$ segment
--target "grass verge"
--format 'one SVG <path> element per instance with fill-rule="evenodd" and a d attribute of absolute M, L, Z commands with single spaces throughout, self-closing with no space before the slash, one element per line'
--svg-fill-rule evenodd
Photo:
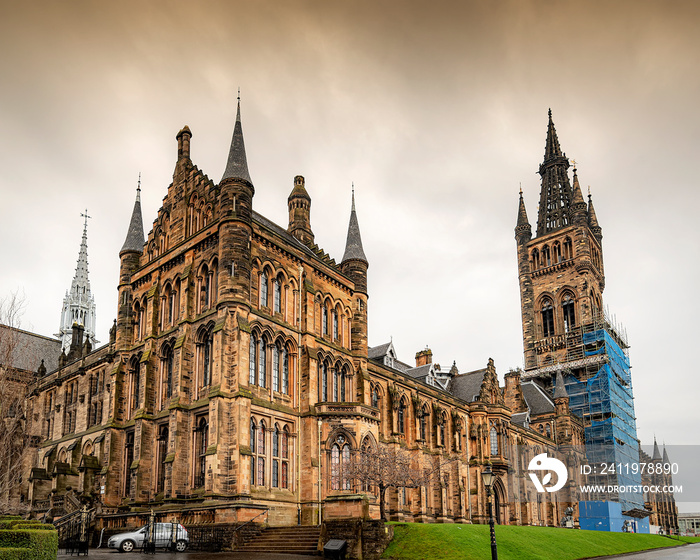
<path fill-rule="evenodd" d="M 657 548 L 679 546 L 690 539 L 677 540 L 657 535 L 633 534 L 575 530 L 545 527 L 496 526 L 496 534 L 499 560 L 574 560 Z M 394 538 L 384 553 L 382 558 L 408 560 L 491 560 L 489 529 L 488 525 L 396 523 L 394 527 Z"/>

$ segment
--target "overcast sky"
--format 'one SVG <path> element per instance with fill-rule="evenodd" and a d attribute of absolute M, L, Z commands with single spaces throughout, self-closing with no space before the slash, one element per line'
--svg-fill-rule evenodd
<path fill-rule="evenodd" d="M 286 228 L 288 218 L 286 202 L 295 174 L 303 174 L 312 200 L 312 225 L 317 243 L 338 261 L 342 257 L 349 214 L 351 182 L 355 183 L 358 216 L 369 267 L 369 325 L 371 346 L 393 339 L 401 360 L 411 363 L 416 352 L 429 345 L 438 363 L 465 371 L 482 368 L 492 356 L 501 375 L 522 363 L 522 340 L 514 229 L 521 183 L 531 223 L 535 224 L 547 120 L 550 106 L 563 151 L 576 160 L 583 190 L 590 186 L 603 235 L 606 288 L 603 300 L 628 332 L 640 439 L 678 444 L 700 444 L 697 369 L 700 306 L 697 291 L 700 193 L 698 189 L 700 6 L 697 2 L 436 1 L 120 2 L 5 2 L 0 27 L 0 156 L 2 160 L 0 216 L 0 296 L 20 287 L 28 302 L 22 326 L 48 336 L 58 331 L 62 299 L 74 273 L 82 230 L 81 211 L 88 208 L 90 279 L 97 306 L 98 338 L 104 342 L 116 313 L 119 250 L 126 234 L 139 171 L 142 175 L 145 230 L 149 231 L 172 177 L 176 156 L 175 134 L 186 124 L 192 129 L 192 160 L 216 182 L 223 172 L 234 122 L 237 87 L 241 88 L 243 126 L 256 210 Z"/>

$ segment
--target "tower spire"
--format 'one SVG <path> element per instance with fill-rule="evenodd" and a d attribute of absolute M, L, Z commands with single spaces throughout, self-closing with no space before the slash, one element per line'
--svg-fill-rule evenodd
<path fill-rule="evenodd" d="M 602 229 L 599 224 L 597 218 L 593 204 L 592 199 L 590 192 L 590 188 L 589 186 L 588 199 L 588 225 L 591 231 L 598 241 L 599 243 L 602 239 Z"/>
<path fill-rule="evenodd" d="M 237 179 L 245 181 L 252 185 L 252 181 L 249 174 L 242 130 L 240 111 L 240 89 L 237 100 L 237 112 L 235 125 L 226 166 L 224 173 L 221 180 L 222 182 L 227 179 Z"/>
<path fill-rule="evenodd" d="M 654 437 L 654 444 L 652 460 L 661 460 L 662 458 L 657 442 L 656 437 Z"/>
<path fill-rule="evenodd" d="M 571 224 L 571 208 L 573 195 L 567 172 L 569 161 L 561 149 L 553 121 L 551 108 L 548 113 L 548 126 L 544 159 L 539 169 L 542 180 L 536 235 L 540 236 Z"/>
<path fill-rule="evenodd" d="M 356 213 L 355 206 L 354 183 L 352 184 L 352 198 L 351 211 L 345 250 L 341 263 L 351 260 L 359 260 L 368 263 L 368 262 L 363 249 L 359 226 Z"/>
<path fill-rule="evenodd" d="M 93 345 L 97 342 L 95 338 L 95 303 L 91 291 L 88 273 L 87 242 L 87 221 L 90 217 L 87 210 L 79 215 L 84 218 L 84 224 L 78 258 L 74 276 L 72 280 L 70 289 L 66 291 L 64 298 L 59 332 L 55 335 L 61 339 L 62 348 L 67 354 L 70 348 L 73 334 L 72 330 L 73 324 L 82 325 L 87 340 Z"/>
<path fill-rule="evenodd" d="M 120 252 L 120 255 L 126 252 L 130 252 L 143 253 L 143 247 L 145 242 L 144 237 L 143 223 L 140 198 L 141 188 L 141 174 L 139 174 L 136 197 L 128 230 L 126 238 Z"/>

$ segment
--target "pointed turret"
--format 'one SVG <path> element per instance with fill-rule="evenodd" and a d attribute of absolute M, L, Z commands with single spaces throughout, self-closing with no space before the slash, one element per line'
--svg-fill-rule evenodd
<path fill-rule="evenodd" d="M 667 452 L 665 444 L 663 446 L 663 463 L 666 464 L 670 464 L 669 458 Z"/>
<path fill-rule="evenodd" d="M 86 210 L 81 216 L 85 219 L 78 259 L 75 272 L 70 289 L 66 292 L 63 303 L 60 328 L 56 336 L 60 338 L 62 343 L 62 349 L 67 352 L 71 345 L 73 324 L 80 324 L 84 329 L 86 339 L 92 344 L 96 343 L 95 336 L 96 325 L 95 316 L 95 302 L 91 292 L 88 274 L 87 245 L 87 221 L 89 217 Z"/>
<path fill-rule="evenodd" d="M 240 111 L 240 95 L 238 99 L 236 120 L 225 171 L 222 177 L 221 182 L 227 179 L 236 179 L 246 181 L 252 185 L 252 181 L 249 174 L 246 154 L 242 130 Z"/>
<path fill-rule="evenodd" d="M 561 370 L 557 371 L 556 384 L 553 397 L 555 401 L 560 398 L 567 398 L 568 400 L 568 395 L 564 383 L 563 376 Z"/>
<path fill-rule="evenodd" d="M 573 172 L 572 202 L 571 209 L 571 222 L 577 225 L 585 225 L 587 221 L 587 206 L 582 195 L 576 167 L 574 167 Z"/>
<path fill-rule="evenodd" d="M 519 195 L 519 204 L 517 220 L 515 231 L 515 237 L 518 243 L 526 243 L 531 240 L 532 234 L 531 226 L 528 219 L 523 197 L 522 189 L 521 187 Z"/>
<path fill-rule="evenodd" d="M 652 460 L 655 461 L 659 460 L 658 461 L 662 460 L 662 458 L 657 442 L 656 437 L 654 437 L 654 444 Z"/>
<path fill-rule="evenodd" d="M 593 204 L 592 199 L 590 192 L 589 191 L 588 198 L 588 224 L 589 228 L 594 235 L 600 244 L 602 238 L 602 229 L 599 225 Z"/>
<path fill-rule="evenodd" d="M 314 241 L 314 235 L 311 229 L 310 222 L 310 213 L 311 199 L 305 188 L 305 181 L 303 176 L 299 175 L 294 178 L 294 187 L 288 198 L 289 221 L 288 232 L 304 243 L 312 245 Z"/>
<path fill-rule="evenodd" d="M 563 227 L 570 225 L 571 219 L 570 215 L 573 195 L 567 172 L 569 161 L 561 150 L 552 117 L 550 108 L 544 160 L 539 169 L 542 180 L 536 235 L 540 236 Z"/>
<path fill-rule="evenodd" d="M 368 262 L 363 249 L 359 226 L 357 218 L 355 206 L 354 189 L 353 187 L 351 212 L 347 236 L 345 251 L 341 263 L 351 260 L 359 260 L 368 264 Z"/>
<path fill-rule="evenodd" d="M 144 236 L 143 223 L 140 198 L 140 174 L 139 176 L 136 198 L 126 238 L 120 252 L 120 257 L 123 253 L 130 252 L 143 253 L 143 249 L 145 241 Z"/>

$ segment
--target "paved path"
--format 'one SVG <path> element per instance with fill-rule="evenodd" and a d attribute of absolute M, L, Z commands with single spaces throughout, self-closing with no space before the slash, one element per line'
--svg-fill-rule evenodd
<path fill-rule="evenodd" d="M 162 551 L 158 551 L 155 555 L 145 554 L 139 552 L 125 553 L 121 553 L 116 550 L 102 549 L 90 549 L 88 557 L 83 556 L 79 557 L 65 554 L 63 550 L 59 550 L 58 560 L 81 559 L 87 558 L 89 560 L 146 560 L 150 559 L 159 560 L 205 560 L 211 558 L 214 560 L 322 560 L 322 556 L 310 556 L 287 554 L 266 554 L 235 552 L 223 552 L 219 553 L 203 552 L 196 552 L 174 553 Z"/>
<path fill-rule="evenodd" d="M 685 546 L 665 548 L 642 552 L 616 556 L 604 557 L 607 558 L 624 558 L 630 560 L 700 560 L 700 543 Z"/>

